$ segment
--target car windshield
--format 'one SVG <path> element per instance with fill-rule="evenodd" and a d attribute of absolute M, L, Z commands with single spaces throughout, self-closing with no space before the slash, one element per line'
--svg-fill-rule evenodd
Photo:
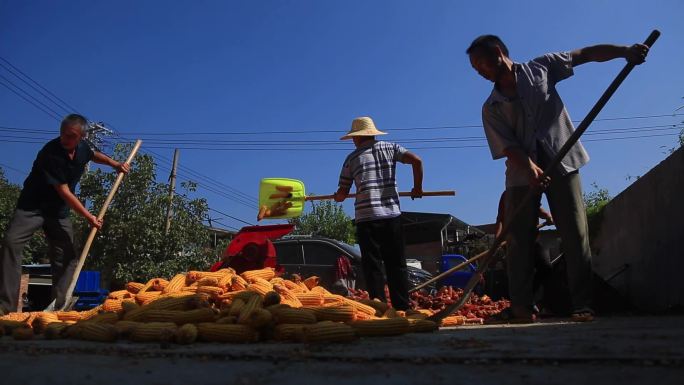
<path fill-rule="evenodd" d="M 351 254 L 358 258 L 362 257 L 361 256 L 360 249 L 355 245 L 353 246 L 341 241 L 334 241 L 334 242 L 346 251 Z"/>

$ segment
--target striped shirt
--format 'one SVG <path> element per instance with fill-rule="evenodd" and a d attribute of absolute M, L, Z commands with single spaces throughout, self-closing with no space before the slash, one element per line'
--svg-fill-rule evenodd
<path fill-rule="evenodd" d="M 349 190 L 354 182 L 356 188 L 355 215 L 356 222 L 360 222 L 397 217 L 401 214 L 398 194 L 396 184 L 396 162 L 401 160 L 407 150 L 398 144 L 383 141 L 379 141 L 370 145 L 359 148 L 347 156 L 342 168 L 339 181 L 339 187 Z"/>
<path fill-rule="evenodd" d="M 495 87 L 483 107 L 482 117 L 485 132 L 493 159 L 505 157 L 504 150 L 511 147 L 520 147 L 533 161 L 538 162 L 537 150 L 544 151 L 545 159 L 552 159 L 575 130 L 565 106 L 556 89 L 557 83 L 573 75 L 572 58 L 568 52 L 547 54 L 525 63 L 514 63 L 516 81 L 517 99 L 507 99 Z M 580 168 L 589 161 L 589 157 L 579 140 L 563 159 L 558 170 L 564 175 Z M 527 186 L 530 182 L 526 170 L 507 161 L 506 178 L 506 187 Z"/>

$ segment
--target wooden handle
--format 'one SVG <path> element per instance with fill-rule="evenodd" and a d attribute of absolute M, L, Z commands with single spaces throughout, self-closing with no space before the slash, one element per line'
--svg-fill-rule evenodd
<path fill-rule="evenodd" d="M 455 196 L 455 190 L 445 190 L 443 191 L 424 191 L 420 197 L 439 196 Z M 315 196 L 306 196 L 305 199 L 307 201 L 322 200 L 329 200 L 334 199 L 334 195 L 319 195 Z M 404 197 L 411 197 L 413 193 L 409 192 L 398 192 L 399 196 Z M 352 194 L 348 194 L 346 198 L 355 198 L 357 194 L 353 193 Z"/>
<path fill-rule="evenodd" d="M 92 227 L 88 236 L 74 272 L 65 296 L 65 303 L 60 310 L 64 310 L 64 308 L 68 303 L 73 294 L 74 289 L 88 253 L 98 229 L 96 227 Z M 124 176 L 124 172 L 119 172 L 115 181 L 97 217 L 100 220 L 102 220 Z M 138 151 L 142 142 L 141 140 L 137 140 L 130 154 L 125 163 L 130 164 Z"/>

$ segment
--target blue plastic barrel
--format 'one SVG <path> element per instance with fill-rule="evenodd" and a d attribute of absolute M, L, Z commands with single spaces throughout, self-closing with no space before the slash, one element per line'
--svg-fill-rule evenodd
<path fill-rule="evenodd" d="M 442 284 L 446 286 L 451 286 L 461 288 L 465 287 L 475 271 L 476 271 L 476 267 L 472 264 L 469 265 L 443 279 Z M 440 272 L 444 272 L 460 264 L 467 261 L 467 258 L 462 255 L 454 254 L 448 254 L 442 256 Z"/>

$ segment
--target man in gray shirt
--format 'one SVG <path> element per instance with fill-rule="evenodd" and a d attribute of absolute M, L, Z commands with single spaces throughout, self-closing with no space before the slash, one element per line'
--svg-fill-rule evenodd
<path fill-rule="evenodd" d="M 529 322 L 534 321 L 532 288 L 534 275 L 533 252 L 536 220 L 541 198 L 541 192 L 545 190 L 556 226 L 562 238 L 574 311 L 572 317 L 579 322 L 594 319 L 591 304 L 591 255 L 589 246 L 586 215 L 578 169 L 588 162 L 589 157 L 581 143 L 577 142 L 563 159 L 559 166 L 550 173 L 550 178 L 542 178 L 543 170 L 575 130 L 571 119 L 555 87 L 556 83 L 573 75 L 574 67 L 592 61 L 601 62 L 623 57 L 635 64 L 643 64 L 649 48 L 639 43 L 631 46 L 597 45 L 572 51 L 546 54 L 523 64 L 511 61 L 507 48 L 498 36 L 484 35 L 475 39 L 467 50 L 472 67 L 484 78 L 494 83 L 494 87 L 482 110 L 483 125 L 493 159 L 506 158 L 506 217 L 510 218 L 531 187 L 538 193 L 518 216 L 509 233 L 507 259 L 511 308 L 497 318 L 502 321 Z"/>

